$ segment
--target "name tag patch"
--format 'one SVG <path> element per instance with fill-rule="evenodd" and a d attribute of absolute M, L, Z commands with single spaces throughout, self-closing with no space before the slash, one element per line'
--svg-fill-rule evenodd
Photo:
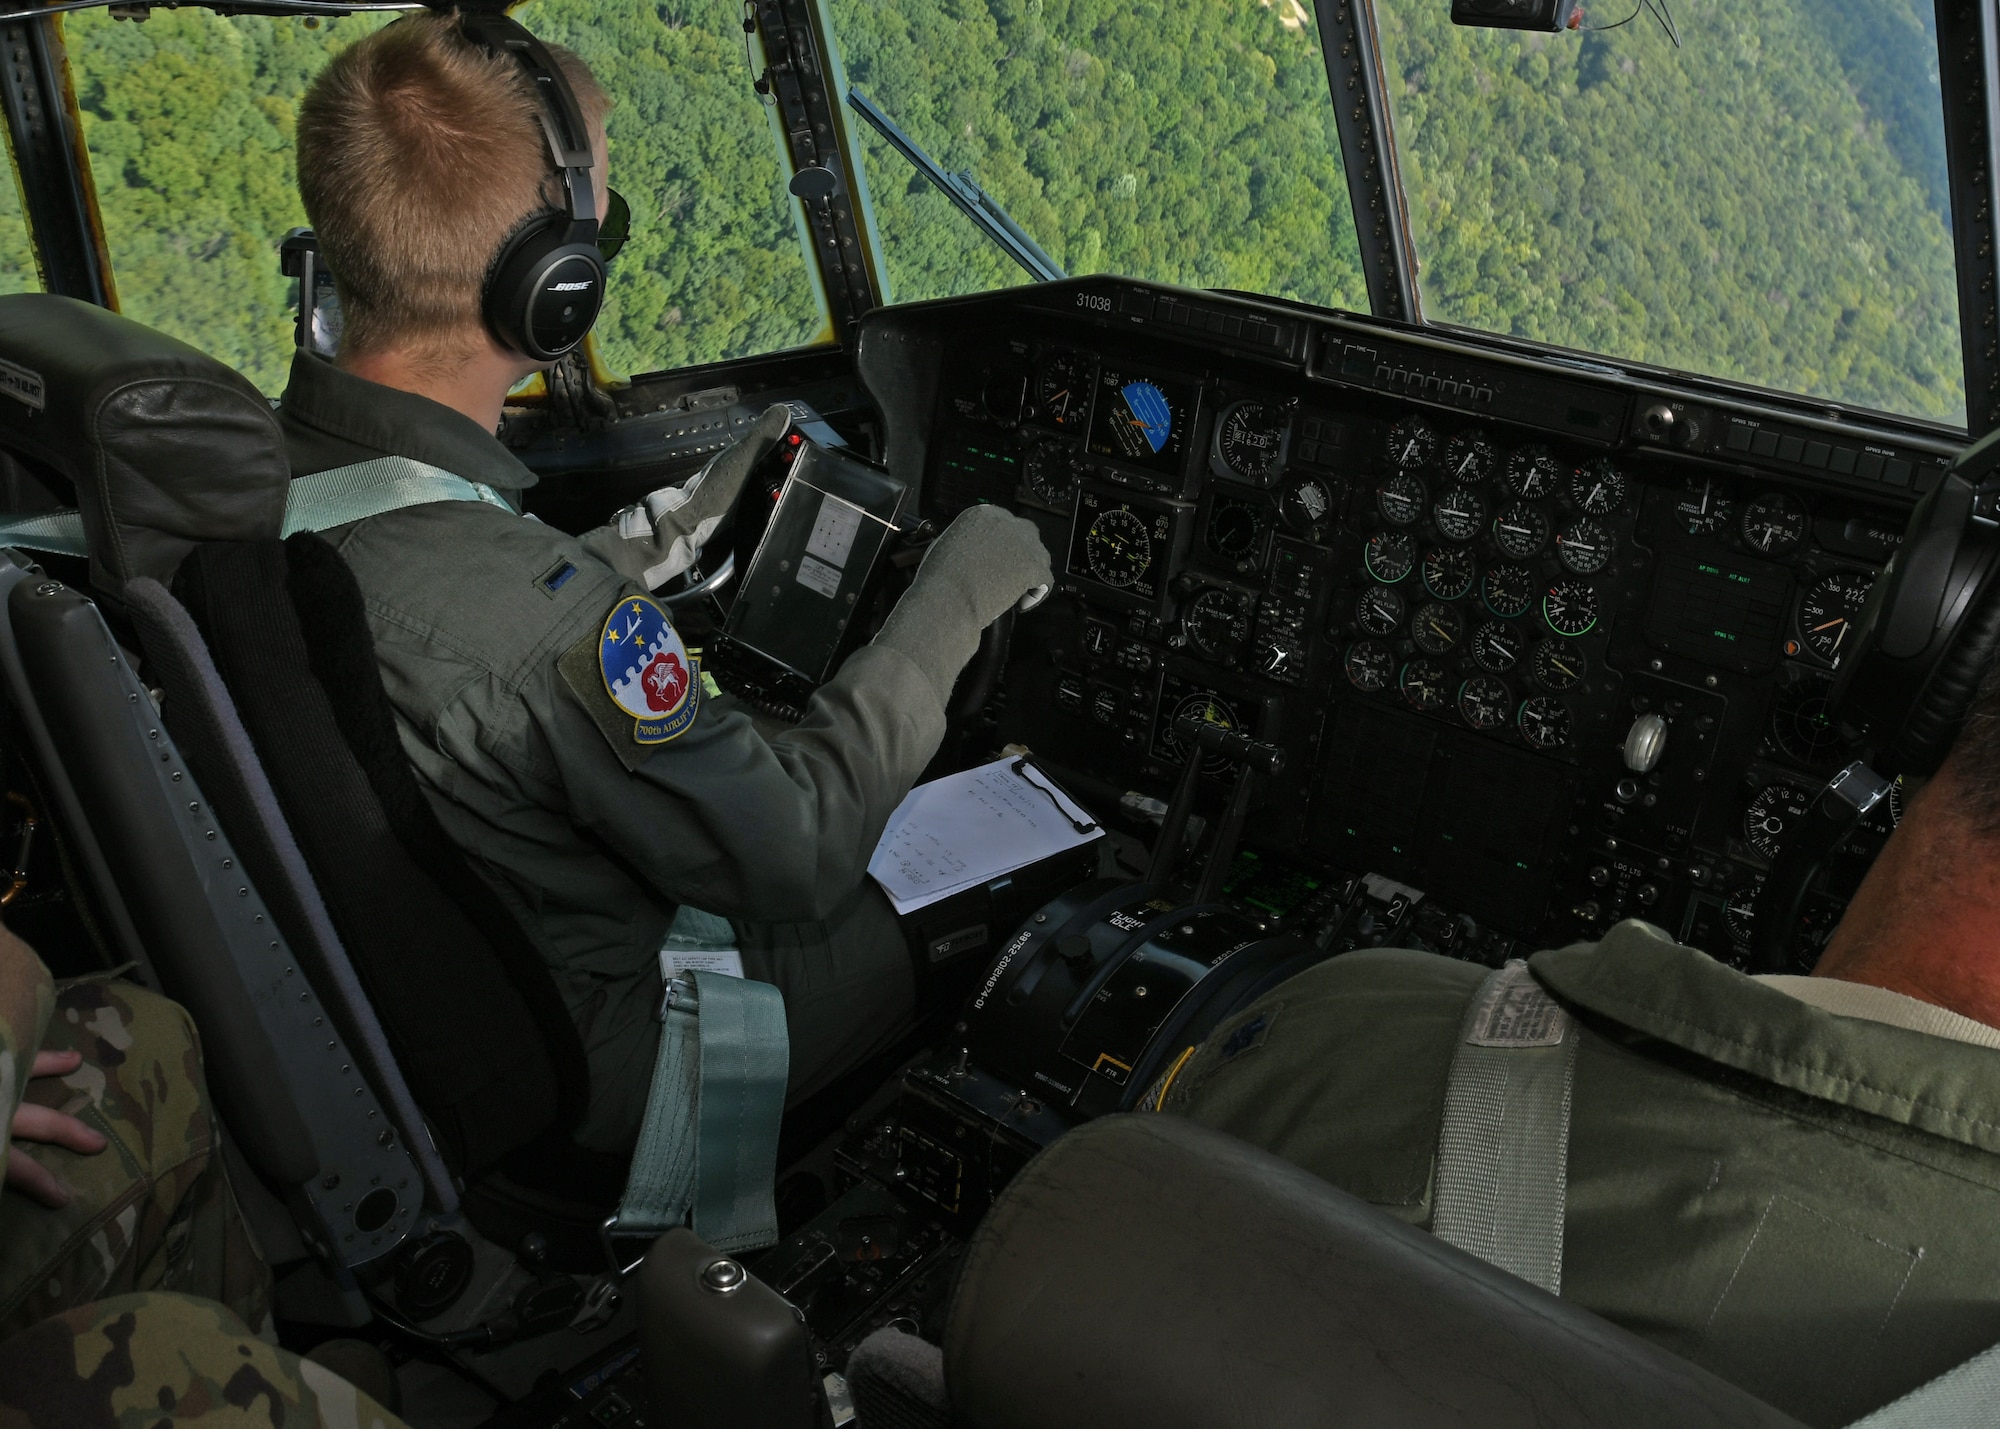
<path fill-rule="evenodd" d="M 597 645 L 599 669 L 605 689 L 618 709 L 632 718 L 632 740 L 639 745 L 655 745 L 675 739 L 693 723 L 699 707 L 701 684 L 698 663 L 692 659 L 662 607 L 645 596 L 626 596 L 606 616 Z"/>
<path fill-rule="evenodd" d="M 45 408 L 45 384 L 41 375 L 33 370 L 0 359 L 0 392 L 38 412 Z"/>

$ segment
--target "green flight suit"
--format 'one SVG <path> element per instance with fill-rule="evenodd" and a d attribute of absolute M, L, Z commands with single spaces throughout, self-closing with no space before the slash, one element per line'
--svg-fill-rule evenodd
<path fill-rule="evenodd" d="M 326 532 L 361 584 L 385 687 L 409 758 L 440 820 L 539 948 L 582 1035 L 593 1093 L 579 1142 L 602 1150 L 630 1146 L 641 1118 L 659 1040 L 657 952 L 680 902 L 730 918 L 749 973 L 784 993 L 791 1036 L 792 1097 L 803 1096 L 895 1038 L 913 1006 L 913 971 L 892 911 L 864 870 L 886 821 L 943 738 L 943 696 L 907 656 L 875 645 L 858 650 L 816 697 L 799 726 L 768 737 L 727 697 L 704 697 L 691 727 L 664 745 L 637 746 L 596 674 L 595 646 L 613 609 L 642 589 L 598 557 L 606 532 L 577 538 L 488 504 L 459 501 L 397 510 Z M 394 454 L 428 463 L 513 496 L 537 479 L 491 435 L 437 402 L 361 380 L 313 357 L 297 357 L 280 413 L 295 476 Z"/>
<path fill-rule="evenodd" d="M 1629 920 L 1599 942 L 1537 953 L 1528 967 L 1584 1028 L 1575 1077 L 1561 1294 L 1815 1425 L 1843 1425 L 2000 1341 L 2000 1051 L 1817 1009 Z M 1167 1087 L 1163 1107 L 1259 1145 L 1418 1226 L 1429 1227 L 1445 1082 L 1467 1005 L 1486 968 L 1424 953 L 1370 949 L 1335 958 L 1285 984 L 1217 1029 Z"/>

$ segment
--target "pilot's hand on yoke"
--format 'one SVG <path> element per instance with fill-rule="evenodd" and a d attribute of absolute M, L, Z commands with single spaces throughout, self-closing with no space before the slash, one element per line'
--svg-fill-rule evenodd
<path fill-rule="evenodd" d="M 948 695 L 958 675 L 978 647 L 982 630 L 1010 609 L 1029 609 L 1047 594 L 1053 580 L 1050 557 L 1034 524 L 997 506 L 977 505 L 962 511 L 926 553 L 911 588 L 901 598 L 873 642 L 902 652 L 922 670 L 942 696 Z"/>
<path fill-rule="evenodd" d="M 619 511 L 607 525 L 585 535 L 583 545 L 620 572 L 654 591 L 695 564 L 702 548 L 735 504 L 750 472 L 785 434 L 791 417 L 783 406 L 768 407 L 740 438 L 708 462 L 699 473 L 680 485 L 660 488 L 648 494 L 643 501 Z"/>

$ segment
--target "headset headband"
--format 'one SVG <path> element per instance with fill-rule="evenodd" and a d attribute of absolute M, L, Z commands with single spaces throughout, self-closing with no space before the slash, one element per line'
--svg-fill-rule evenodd
<path fill-rule="evenodd" d="M 540 101 L 538 111 L 554 166 L 561 177 L 570 229 L 565 242 L 594 242 L 598 223 L 594 191 L 589 177 L 593 162 L 588 127 L 574 93 L 558 65 L 542 42 L 512 17 L 504 14 L 463 15 L 461 23 L 466 37 L 492 54 L 508 56 L 524 68 Z"/>

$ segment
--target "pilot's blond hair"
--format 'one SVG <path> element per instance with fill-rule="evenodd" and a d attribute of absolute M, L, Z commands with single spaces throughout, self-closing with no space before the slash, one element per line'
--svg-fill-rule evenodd
<path fill-rule="evenodd" d="M 301 101 L 296 133 L 300 191 L 326 263 L 334 275 L 342 305 L 342 351 L 351 354 L 398 347 L 449 359 L 479 328 L 482 279 L 507 238 L 533 213 L 560 208 L 559 190 L 532 81 L 517 62 L 487 52 L 462 35 L 456 16 L 425 13 L 391 23 L 340 53 L 315 77 Z M 610 102 L 588 69 L 571 51 L 549 45 L 590 124 L 601 124 Z"/>

